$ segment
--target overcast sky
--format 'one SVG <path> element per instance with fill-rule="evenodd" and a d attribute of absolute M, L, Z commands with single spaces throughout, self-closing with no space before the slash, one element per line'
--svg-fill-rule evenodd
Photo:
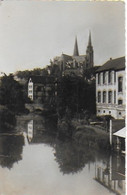
<path fill-rule="evenodd" d="M 101 65 L 111 57 L 114 58 L 120 57 L 125 55 L 125 27 L 124 20 L 125 16 L 124 3 L 122 2 L 54 2 L 30 1 L 3 1 L 0 6 L 0 72 L 10 73 L 18 70 L 31 69 L 38 67 L 43 67 L 48 64 L 53 57 L 61 55 L 63 51 L 64 54 L 72 55 L 74 46 L 75 37 L 77 34 L 78 45 L 80 54 L 85 54 L 88 41 L 89 30 L 91 30 L 93 49 L 94 47 L 94 65 Z"/>

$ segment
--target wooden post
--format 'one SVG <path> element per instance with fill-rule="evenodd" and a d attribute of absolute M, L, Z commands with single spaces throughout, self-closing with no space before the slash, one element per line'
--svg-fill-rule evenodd
<path fill-rule="evenodd" d="M 112 146 L 112 120 L 110 118 L 109 127 L 109 134 L 110 146 Z"/>

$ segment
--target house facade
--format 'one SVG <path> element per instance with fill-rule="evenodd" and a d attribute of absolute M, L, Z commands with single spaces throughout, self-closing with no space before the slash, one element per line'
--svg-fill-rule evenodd
<path fill-rule="evenodd" d="M 35 103 L 42 104 L 46 102 L 49 98 L 52 99 L 56 95 L 55 92 L 55 78 L 50 76 L 31 76 L 28 80 L 28 97 Z"/>
<path fill-rule="evenodd" d="M 125 90 L 126 92 L 125 85 L 125 57 L 120 57 L 122 58 L 112 59 L 111 59 L 108 61 L 103 65 L 96 71 L 96 106 L 97 116 L 108 115 L 110 115 L 116 119 L 124 119 L 125 117 L 125 95 L 126 97 Z"/>

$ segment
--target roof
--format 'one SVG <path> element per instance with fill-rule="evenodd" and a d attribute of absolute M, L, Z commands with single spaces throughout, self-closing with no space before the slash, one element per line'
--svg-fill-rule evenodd
<path fill-rule="evenodd" d="M 64 54 L 61 55 L 61 60 L 64 60 L 62 61 L 67 62 L 68 60 L 72 60 L 72 57 L 68 55 Z"/>
<path fill-rule="evenodd" d="M 125 138 L 126 136 L 126 127 L 123 128 L 113 134 L 115 136 Z"/>
<path fill-rule="evenodd" d="M 33 83 L 40 84 L 53 83 L 55 80 L 55 78 L 51 76 L 30 76 L 29 79 L 31 78 Z"/>
<path fill-rule="evenodd" d="M 103 65 L 98 69 L 97 70 L 96 72 L 100 72 L 108 70 L 113 70 L 117 71 L 120 70 L 124 70 L 125 68 L 125 57 L 119 57 L 121 58 L 111 59 L 109 60 Z"/>

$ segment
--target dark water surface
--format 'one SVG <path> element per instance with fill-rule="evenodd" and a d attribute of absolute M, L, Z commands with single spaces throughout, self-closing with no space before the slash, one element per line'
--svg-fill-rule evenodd
<path fill-rule="evenodd" d="M 45 128 L 43 120 L 31 120 L 23 122 L 17 125 L 18 133 L 9 134 L 7 133 L 0 133 L 0 195 L 107 195 L 118 194 L 125 195 L 125 160 L 124 156 L 118 155 L 108 155 L 105 151 L 99 152 L 101 151 L 92 150 L 87 146 L 82 146 L 71 141 L 60 141 L 55 134 L 47 133 Z"/>

